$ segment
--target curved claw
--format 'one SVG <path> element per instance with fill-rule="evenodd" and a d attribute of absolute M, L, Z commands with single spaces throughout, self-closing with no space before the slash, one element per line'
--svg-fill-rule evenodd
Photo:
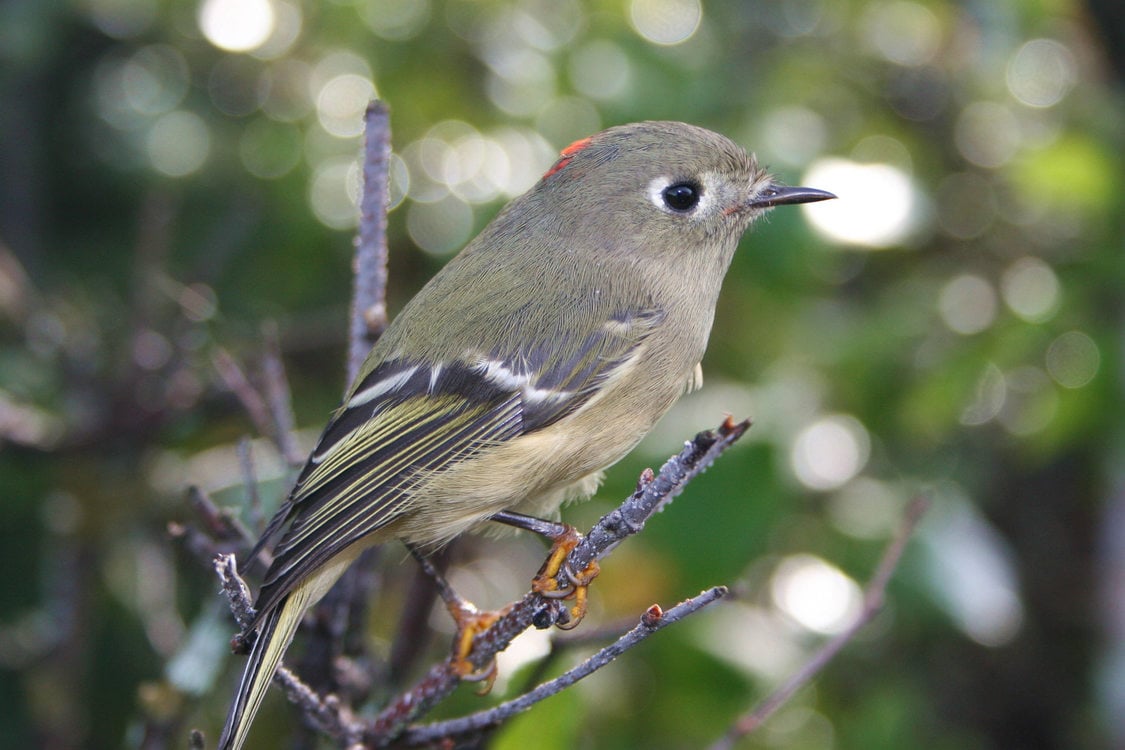
<path fill-rule="evenodd" d="M 461 680 L 471 682 L 481 682 L 482 686 L 477 692 L 481 695 L 488 694 L 497 676 L 497 661 L 493 658 L 487 666 L 478 671 L 469 659 L 476 636 L 488 630 L 501 616 L 502 612 L 480 612 L 466 602 L 461 604 L 460 608 L 449 606 L 458 629 L 454 642 L 454 648 L 452 657 L 452 669 Z"/>
<path fill-rule="evenodd" d="M 565 623 L 561 623 L 557 625 L 560 629 L 567 630 L 574 629 L 584 618 L 587 610 L 588 596 L 588 587 L 601 571 L 597 561 L 593 561 L 580 573 L 575 573 L 568 565 L 563 570 L 572 584 L 567 588 L 576 602 L 570 610 L 570 620 Z"/>
<path fill-rule="evenodd" d="M 557 623 L 558 627 L 568 630 L 577 626 L 585 616 L 587 609 L 588 587 L 601 570 L 594 560 L 582 572 L 576 572 L 565 562 L 568 556 L 581 540 L 582 536 L 571 526 L 567 526 L 566 531 L 555 538 L 550 554 L 532 582 L 532 590 L 546 598 L 553 599 L 574 599 L 575 603 L 570 612 L 570 620 L 565 623 Z M 560 576 L 565 577 L 569 583 L 565 585 L 558 584 Z"/>
<path fill-rule="evenodd" d="M 487 695 L 491 690 L 498 674 L 497 660 L 493 658 L 486 667 L 476 670 L 468 659 L 467 654 L 463 657 L 455 656 L 452 662 L 452 669 L 459 679 L 466 682 L 481 683 L 476 691 L 477 695 Z M 471 648 L 471 637 L 469 641 Z"/>

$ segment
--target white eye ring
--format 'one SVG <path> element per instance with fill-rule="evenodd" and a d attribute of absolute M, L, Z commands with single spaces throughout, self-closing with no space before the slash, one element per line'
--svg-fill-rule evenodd
<path fill-rule="evenodd" d="M 649 184 L 646 191 L 650 201 L 655 206 L 663 212 L 682 217 L 697 217 L 705 214 L 711 206 L 713 199 L 709 175 L 703 175 L 701 180 L 689 179 L 676 179 L 666 175 L 653 179 Z M 694 187 L 696 200 L 694 204 L 685 208 L 676 208 L 669 204 L 667 190 L 680 185 Z"/>

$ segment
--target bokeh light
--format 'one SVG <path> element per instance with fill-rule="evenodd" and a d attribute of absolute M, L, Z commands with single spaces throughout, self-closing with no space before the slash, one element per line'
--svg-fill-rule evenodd
<path fill-rule="evenodd" d="M 930 62 L 938 52 L 942 39 L 942 29 L 939 20 L 931 10 L 922 4 L 900 0 L 896 2 L 868 4 L 861 24 L 866 42 L 870 48 L 889 61 L 903 66 L 919 66 Z"/>
<path fill-rule="evenodd" d="M 205 38 L 220 49 L 233 52 L 246 52 L 256 49 L 267 41 L 273 32 L 276 18 L 273 6 L 269 0 L 203 0 L 197 16 L 199 27 Z"/>
<path fill-rule="evenodd" d="M 886 164 L 864 164 L 833 157 L 820 159 L 812 164 L 802 178 L 802 183 L 832 192 L 838 196 L 836 200 L 802 206 L 805 215 L 814 229 L 828 240 L 871 248 L 885 248 L 902 244 L 918 227 L 921 220 L 919 198 L 908 175 L 898 167 Z"/>
<path fill-rule="evenodd" d="M 941 288 L 938 299 L 938 310 L 942 319 L 951 330 L 962 335 L 973 335 L 985 330 L 994 322 L 997 311 L 997 302 L 995 290 L 990 282 L 978 275 L 966 272 L 951 279 Z"/>
<path fill-rule="evenodd" d="M 325 225 L 335 229 L 348 229 L 354 227 L 358 220 L 358 196 L 360 188 L 360 171 L 355 158 L 339 157 L 322 160 L 314 169 L 309 184 L 309 201 L 316 216 Z"/>
<path fill-rule="evenodd" d="M 473 224 L 473 212 L 470 206 L 458 197 L 450 195 L 437 201 L 426 203 L 413 203 L 407 210 L 407 230 L 414 243 L 422 249 L 431 254 L 444 255 L 460 249 L 468 241 Z"/>
<path fill-rule="evenodd" d="M 1000 286 L 1003 300 L 1015 315 L 1029 322 L 1038 323 L 1048 320 L 1055 315 L 1060 303 L 1060 283 L 1053 269 L 1044 261 L 1036 257 L 1026 256 L 1014 261 L 1003 273 Z"/>
<path fill-rule="evenodd" d="M 273 60 L 283 58 L 299 40 L 303 30 L 304 22 L 303 13 L 300 5 L 289 0 L 270 0 L 274 11 L 274 21 L 272 30 L 268 37 L 259 45 L 248 52 L 252 57 L 262 60 Z"/>
<path fill-rule="evenodd" d="M 599 111 L 590 100 L 582 97 L 570 96 L 562 96 L 554 99 L 539 112 L 535 121 L 535 129 L 547 140 L 561 147 L 600 131 L 603 127 Z"/>
<path fill-rule="evenodd" d="M 165 114 L 154 122 L 145 139 L 146 152 L 154 168 L 163 174 L 174 177 L 183 177 L 200 169 L 207 158 L 211 147 L 211 139 L 208 126 L 202 118 L 189 111 L 178 110 Z"/>
<path fill-rule="evenodd" d="M 1010 108 L 994 102 L 980 101 L 966 106 L 957 120 L 955 131 L 955 142 L 960 152 L 969 162 L 984 168 L 997 168 L 1009 163 L 1022 147 L 1022 133 L 1020 123 Z"/>
<path fill-rule="evenodd" d="M 753 675 L 776 681 L 787 675 L 803 658 L 802 650 L 793 637 L 793 625 L 768 606 L 756 607 L 735 598 L 715 610 L 702 622 L 696 642 L 700 648 L 729 663 Z"/>
<path fill-rule="evenodd" d="M 354 52 L 344 49 L 336 49 L 325 52 L 309 72 L 306 80 L 308 101 L 314 103 L 318 121 L 324 130 L 338 138 L 357 138 L 362 132 L 364 111 L 375 91 L 370 65 L 364 58 Z"/>
<path fill-rule="evenodd" d="M 778 608 L 804 628 L 820 634 L 834 634 L 842 631 L 854 622 L 860 610 L 862 595 L 859 585 L 836 567 L 816 556 L 801 554 L 788 557 L 780 562 L 770 580 L 770 589 L 773 601 Z"/>
<path fill-rule="evenodd" d="M 404 41 L 412 38 L 422 31 L 430 19 L 432 10 L 430 0 L 370 0 L 357 5 L 357 10 L 363 20 L 374 33 L 385 39 L 395 41 Z"/>
<path fill-rule="evenodd" d="M 511 116 L 530 116 L 545 106 L 554 98 L 556 87 L 556 73 L 550 59 L 542 52 L 526 47 L 495 49 L 486 59 L 493 73 L 487 78 L 486 87 L 488 98 L 498 108 Z"/>
<path fill-rule="evenodd" d="M 355 73 L 342 73 L 325 82 L 318 92 L 316 99 L 317 120 L 328 133 L 341 138 L 355 138 L 363 134 L 364 112 L 368 104 L 376 95 L 374 84 L 365 76 Z"/>
<path fill-rule="evenodd" d="M 1076 61 L 1071 51 L 1058 42 L 1050 39 L 1035 39 L 1024 43 L 1012 57 L 1007 68 L 1006 80 L 1009 91 L 1018 101 L 1030 107 L 1041 108 L 1051 107 L 1059 103 L 1075 84 L 1077 79 Z"/>
<path fill-rule="evenodd" d="M 522 0 L 515 5 L 510 14 L 502 18 L 501 22 L 512 30 L 521 43 L 539 50 L 547 52 L 563 49 L 571 43 L 582 28 L 588 13 L 579 0 Z"/>
<path fill-rule="evenodd" d="M 140 48 L 120 69 L 121 89 L 129 106 L 142 115 L 163 114 L 178 106 L 183 100 L 188 90 L 190 74 L 186 60 L 179 50 L 164 44 L 154 44 Z"/>
<path fill-rule="evenodd" d="M 859 421 L 849 415 L 832 415 L 820 419 L 801 430 L 794 439 L 790 454 L 790 461 L 795 475 L 802 484 L 817 490 L 828 490 L 840 487 L 857 475 L 867 463 L 870 442 L 867 431 Z"/>
<path fill-rule="evenodd" d="M 622 96 L 628 92 L 633 75 L 629 58 L 621 48 L 612 41 L 596 39 L 579 47 L 570 55 L 569 70 L 570 80 L 576 91 L 591 98 L 609 100 Z"/>
<path fill-rule="evenodd" d="M 263 112 L 272 119 L 285 122 L 297 122 L 313 111 L 315 91 L 310 92 L 313 67 L 304 61 L 288 58 L 277 62 L 264 69 L 261 75 L 260 84 L 265 93 L 261 106 Z"/>
<path fill-rule="evenodd" d="M 631 0 L 629 7 L 629 19 L 637 33 L 647 41 L 660 45 L 677 45 L 686 41 L 698 30 L 702 17 L 702 7 L 699 0 Z"/>
<path fill-rule="evenodd" d="M 806 166 L 822 152 L 827 141 L 828 130 L 823 118 L 813 110 L 802 106 L 789 106 L 771 109 L 764 118 L 759 129 L 764 139 L 762 144 L 753 144 L 763 153 L 768 153 L 771 158 L 792 166 Z"/>
<path fill-rule="evenodd" d="M 1099 369 L 1101 358 L 1098 346 L 1088 334 L 1076 330 L 1062 334 L 1051 343 L 1046 354 L 1046 370 L 1058 384 L 1069 389 L 1083 388 L 1094 379 Z"/>
<path fill-rule="evenodd" d="M 971 402 L 961 411 L 960 421 L 962 425 L 973 426 L 985 424 L 996 418 L 1000 413 L 1005 403 L 1007 394 L 1007 384 L 1003 371 L 994 363 L 988 362 L 977 381 L 975 391 Z"/>

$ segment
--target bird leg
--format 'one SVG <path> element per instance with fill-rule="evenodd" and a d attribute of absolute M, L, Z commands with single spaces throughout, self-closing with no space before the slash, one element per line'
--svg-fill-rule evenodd
<path fill-rule="evenodd" d="M 587 611 L 588 587 L 600 571 L 597 561 L 591 561 L 583 571 L 574 571 L 567 563 L 567 558 L 582 539 L 582 535 L 571 525 L 549 521 L 509 511 L 503 511 L 491 516 L 492 520 L 536 533 L 546 537 L 552 541 L 550 553 L 532 581 L 532 590 L 547 598 L 556 599 L 574 599 L 574 605 L 569 611 L 569 621 L 556 623 L 561 629 L 570 630 L 580 623 Z M 559 581 L 561 573 L 570 583 L 560 586 Z"/>
<path fill-rule="evenodd" d="M 483 683 L 477 692 L 483 696 L 490 691 L 497 674 L 497 667 L 495 658 L 483 669 L 476 669 L 469 659 L 476 636 L 488 630 L 502 615 L 505 611 L 482 611 L 455 591 L 445 578 L 414 545 L 406 544 L 408 549 L 431 579 L 457 627 L 457 631 L 453 644 L 452 667 L 455 674 L 463 681 Z"/>

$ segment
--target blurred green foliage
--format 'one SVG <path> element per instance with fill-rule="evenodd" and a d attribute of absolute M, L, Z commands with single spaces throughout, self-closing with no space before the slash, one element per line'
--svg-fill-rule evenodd
<path fill-rule="evenodd" d="M 211 364 L 221 346 L 257 372 L 266 324 L 276 324 L 300 427 L 312 436 L 340 395 L 362 109 L 374 93 L 391 104 L 395 148 L 389 302 L 393 312 L 510 197 L 528 187 L 568 142 L 605 126 L 646 118 L 674 118 L 717 129 L 753 149 L 786 180 L 838 191 L 837 205 L 776 213 L 749 234 L 727 281 L 705 367 L 707 382 L 610 476 L 600 500 L 567 513 L 587 524 L 695 431 L 716 425 L 727 411 L 756 419 L 751 435 L 611 559 L 593 594 L 597 620 L 633 619 L 652 601 L 670 604 L 709 585 L 740 581 L 741 601 L 665 631 L 596 676 L 505 727 L 495 747 L 701 747 L 781 679 L 848 615 L 907 499 L 925 491 L 935 504 L 891 588 L 888 610 L 745 748 L 1098 748 L 1125 743 L 1125 642 L 1122 377 L 1123 211 L 1121 72 L 1107 55 L 1125 35 L 1108 4 L 901 0 L 701 2 L 697 0 L 203 0 L 10 1 L 0 7 L 0 567 L 0 747 L 181 747 L 189 727 L 218 729 L 237 664 L 223 654 L 230 633 L 209 572 L 167 539 L 167 522 L 190 519 L 183 488 L 198 483 L 232 506 L 246 502 L 234 446 L 254 430 Z M 282 744 L 295 723 L 275 695 L 256 727 L 255 741 Z M 269 446 L 253 444 L 264 498 L 275 503 L 288 482 Z M 475 554 L 528 561 L 511 572 L 521 582 L 537 563 L 524 544 L 477 543 Z M 446 712 L 482 706 L 467 690 Z"/>

